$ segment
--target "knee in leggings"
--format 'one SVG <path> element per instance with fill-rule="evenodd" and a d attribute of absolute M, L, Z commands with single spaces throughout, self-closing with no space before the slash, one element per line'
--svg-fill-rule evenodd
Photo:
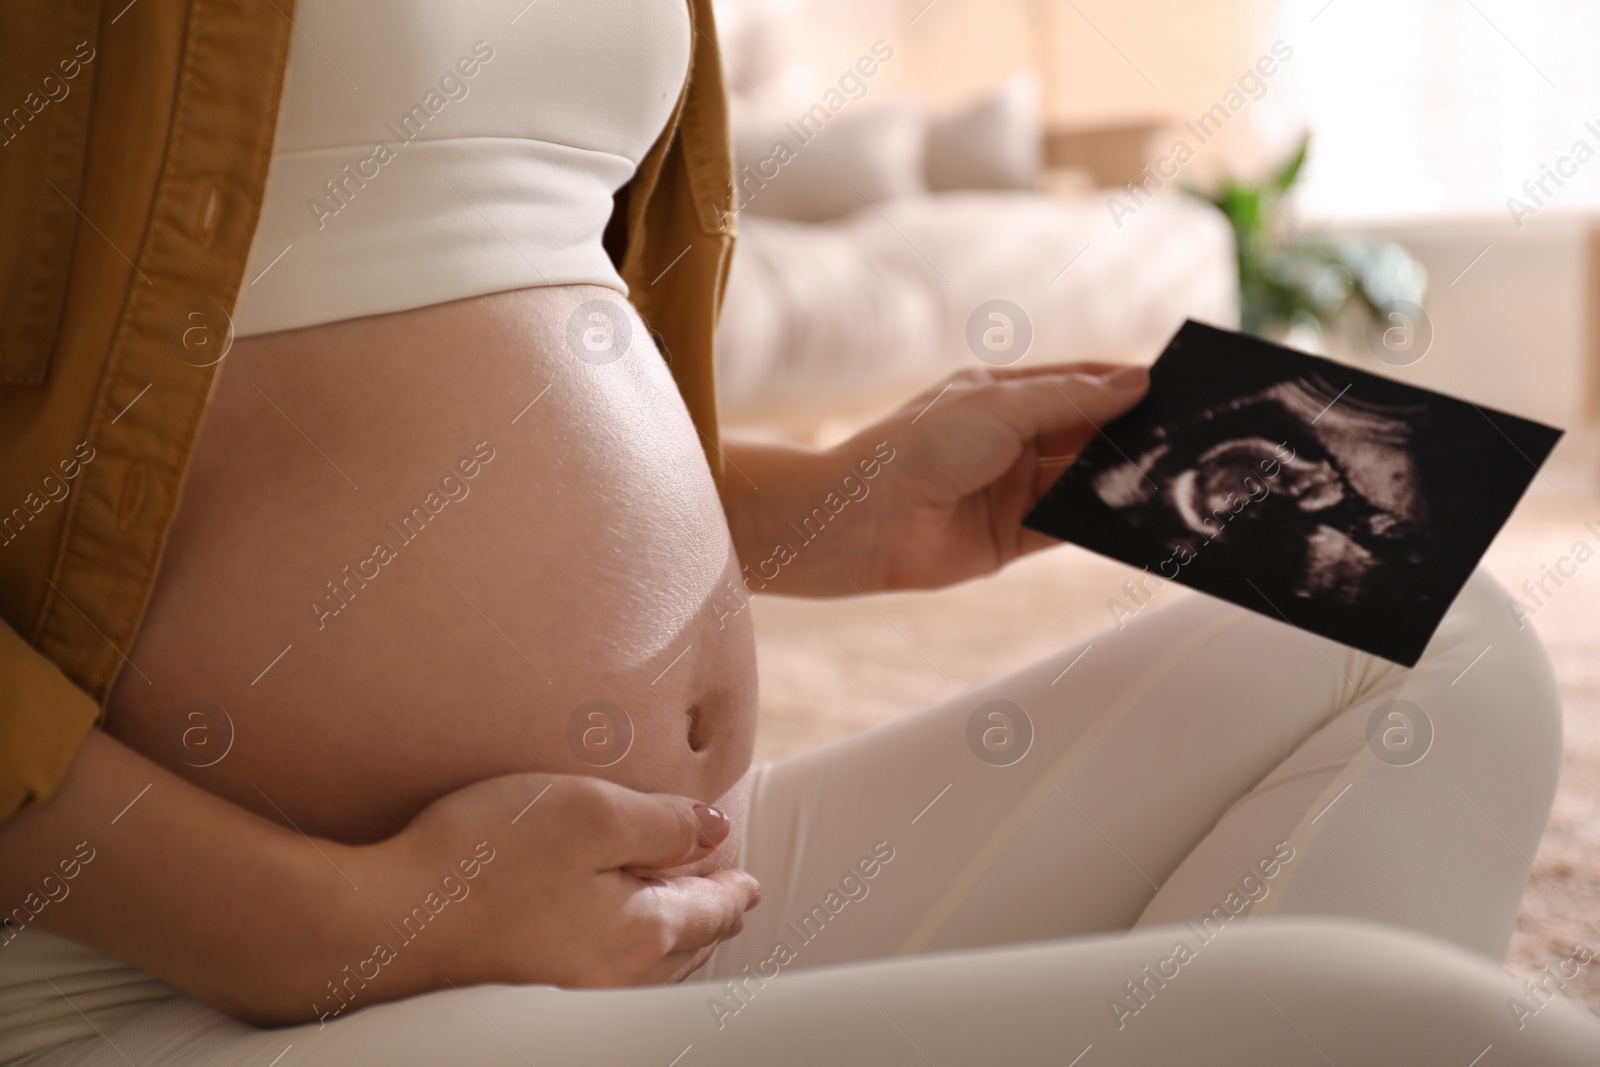
<path fill-rule="evenodd" d="M 1481 567 L 1473 573 L 1442 624 L 1435 643 L 1442 645 L 1441 653 L 1460 663 L 1458 670 L 1489 668 L 1485 676 L 1510 681 L 1523 698 L 1513 710 L 1524 728 L 1553 739 L 1559 749 L 1561 729 L 1561 708 L 1550 657 L 1517 597 Z M 1456 684 L 1470 680 L 1471 673 L 1454 676 Z M 1486 684 L 1482 677 L 1473 684 Z"/>
<path fill-rule="evenodd" d="M 1363 1019 L 1379 1033 L 1397 1025 L 1413 1035 L 1446 1036 L 1457 1030 L 1492 1029 L 1511 1042 L 1504 1046 L 1512 1061 L 1534 1063 L 1570 1061 L 1540 1058 L 1541 1037 L 1555 1038 L 1557 1032 L 1586 1034 L 1591 1040 L 1600 1030 L 1591 1017 L 1553 995 L 1541 995 L 1527 983 L 1517 983 L 1495 967 L 1453 945 L 1406 930 L 1338 919 L 1282 920 L 1259 925 L 1234 944 L 1239 953 L 1230 962 L 1234 967 L 1252 972 L 1292 1016 L 1288 1001 L 1337 1006 L 1342 1014 Z M 1540 1024 L 1556 1032 L 1520 1036 L 1538 1015 Z"/>

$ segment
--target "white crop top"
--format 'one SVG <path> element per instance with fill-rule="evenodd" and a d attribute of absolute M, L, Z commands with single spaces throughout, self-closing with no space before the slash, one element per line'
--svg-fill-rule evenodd
<path fill-rule="evenodd" d="M 300 0 L 266 198 L 233 322 L 238 337 L 429 305 L 493 292 L 546 285 L 585 283 L 627 290 L 601 244 L 614 193 L 628 180 L 669 119 L 688 73 L 691 27 L 682 0 Z"/>

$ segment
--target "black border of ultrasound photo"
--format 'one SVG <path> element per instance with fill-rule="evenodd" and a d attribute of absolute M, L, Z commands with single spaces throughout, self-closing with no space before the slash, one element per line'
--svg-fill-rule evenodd
<path fill-rule="evenodd" d="M 1173 581 L 1408 668 L 1415 665 L 1441 620 L 1563 434 L 1561 429 L 1191 319 L 1179 329 L 1150 370 L 1150 391 L 1135 409 L 1104 427 L 1023 521 L 1026 527 L 1138 568 L 1160 584 Z"/>

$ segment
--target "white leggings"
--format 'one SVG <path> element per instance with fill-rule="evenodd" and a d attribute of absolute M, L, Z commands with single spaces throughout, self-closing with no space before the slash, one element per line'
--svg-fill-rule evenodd
<path fill-rule="evenodd" d="M 33 1013 L 58 1019 L 44 1064 L 270 1064 L 375 1064 L 780 1065 L 1201 1064 L 1405 1066 L 1600 1063 L 1600 1022 L 1562 999 L 1550 980 L 1535 988 L 1499 969 L 1553 795 L 1560 747 L 1559 705 L 1548 661 L 1531 630 L 1518 630 L 1501 587 L 1479 574 L 1458 599 L 1422 661 L 1409 671 L 1208 598 L 1190 595 L 935 707 L 758 771 L 738 861 L 761 880 L 765 899 L 701 973 L 679 987 L 589 992 L 502 986 L 450 990 L 354 1012 L 319 1027 L 256 1031 L 184 997 L 150 992 L 150 979 L 45 934 L 28 951 L 75 1005 L 42 995 Z M 101 1005 L 100 1035 L 77 1022 Z"/>

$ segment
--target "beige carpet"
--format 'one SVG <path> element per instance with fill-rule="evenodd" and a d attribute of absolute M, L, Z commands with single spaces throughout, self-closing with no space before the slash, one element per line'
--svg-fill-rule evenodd
<path fill-rule="evenodd" d="M 757 759 L 777 758 L 864 728 L 1047 654 L 1068 639 L 1101 628 L 1110 622 L 1105 603 L 1130 571 L 1075 547 L 1061 547 L 1030 558 L 991 578 L 942 591 L 822 601 L 762 597 L 753 602 L 763 697 Z M 1580 569 L 1532 619 L 1555 660 L 1565 705 L 1566 749 L 1559 793 L 1527 891 L 1508 963 L 1514 971 L 1530 977 L 1570 956 L 1580 940 L 1600 951 L 1600 659 L 1600 557 Z M 1486 564 L 1507 586 L 1516 589 L 1583 540 L 1600 550 L 1600 502 L 1589 443 L 1567 441 L 1488 553 Z M 1565 992 L 1600 1014 L 1600 961 L 1567 983 Z M 1159 597 L 1191 595 L 1169 585 Z"/>

